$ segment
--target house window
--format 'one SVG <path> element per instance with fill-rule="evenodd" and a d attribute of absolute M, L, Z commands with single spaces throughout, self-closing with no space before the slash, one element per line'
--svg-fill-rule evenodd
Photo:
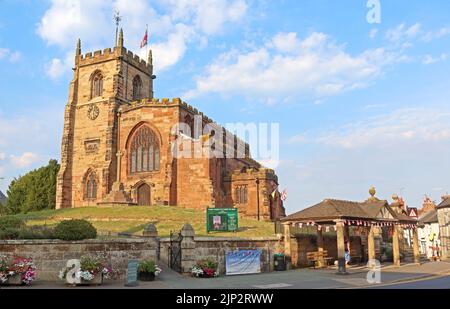
<path fill-rule="evenodd" d="M 92 80 L 91 98 L 99 97 L 102 96 L 103 92 L 103 77 L 101 73 L 102 72 L 96 72 L 93 77 Z"/>
<path fill-rule="evenodd" d="M 97 181 L 94 172 L 90 172 L 86 179 L 86 193 L 85 195 L 87 199 L 96 199 L 97 197 Z"/>
<path fill-rule="evenodd" d="M 247 185 L 243 185 L 241 186 L 237 186 L 235 191 L 236 197 L 236 203 L 239 204 L 247 204 L 248 202 L 248 189 Z"/>
<path fill-rule="evenodd" d="M 145 172 L 159 171 L 160 167 L 160 151 L 158 141 L 153 131 L 147 126 L 143 126 L 139 129 L 138 129 L 134 135 L 130 144 L 130 174 Z"/>
<path fill-rule="evenodd" d="M 134 77 L 133 82 L 133 99 L 134 101 L 138 101 L 142 99 L 142 81 L 139 75 L 138 75 Z"/>

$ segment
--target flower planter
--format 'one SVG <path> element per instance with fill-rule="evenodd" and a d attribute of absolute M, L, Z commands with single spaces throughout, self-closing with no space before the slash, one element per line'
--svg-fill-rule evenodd
<path fill-rule="evenodd" d="M 78 285 L 102 285 L 103 283 L 103 276 L 102 274 L 98 274 L 91 280 L 85 280 L 81 278 L 81 283 Z"/>
<path fill-rule="evenodd" d="M 140 282 L 141 281 L 147 282 L 154 281 L 155 279 L 155 273 L 141 272 L 140 272 L 138 277 Z"/>
<path fill-rule="evenodd" d="M 9 277 L 5 284 L 6 285 L 22 285 L 23 283 L 22 279 L 22 275 L 17 274 L 10 277 Z"/>

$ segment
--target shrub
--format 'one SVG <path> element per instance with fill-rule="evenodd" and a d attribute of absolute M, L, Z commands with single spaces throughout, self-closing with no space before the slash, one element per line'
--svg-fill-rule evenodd
<path fill-rule="evenodd" d="M 17 217 L 11 216 L 6 216 L 4 217 L 0 217 L 0 230 L 13 229 L 19 229 L 24 227 L 26 225 L 25 224 L 24 220 Z"/>
<path fill-rule="evenodd" d="M 63 221 L 59 223 L 56 227 L 54 231 L 55 237 L 58 239 L 70 241 L 73 240 L 94 239 L 97 235 L 97 231 L 93 225 L 89 222 L 85 220 L 70 220 L 68 221 Z"/>
<path fill-rule="evenodd" d="M 156 275 L 160 275 L 158 274 L 162 271 L 161 270 L 155 262 L 151 260 L 144 260 L 139 263 L 138 272 L 141 273 L 153 273 Z"/>
<path fill-rule="evenodd" d="M 6 216 L 4 217 L 0 217 L 0 239 L 5 240 L 17 239 L 18 238 L 20 229 L 24 227 L 25 226 L 25 222 L 21 219 L 16 217 Z"/>
<path fill-rule="evenodd" d="M 53 228 L 45 226 L 33 226 L 31 227 L 27 227 L 20 230 L 19 231 L 18 239 L 55 239 L 56 237 Z"/>
<path fill-rule="evenodd" d="M 7 228 L 3 229 L 4 228 L 0 229 L 0 240 L 10 240 L 17 239 L 19 235 L 19 229 L 13 228 Z"/>

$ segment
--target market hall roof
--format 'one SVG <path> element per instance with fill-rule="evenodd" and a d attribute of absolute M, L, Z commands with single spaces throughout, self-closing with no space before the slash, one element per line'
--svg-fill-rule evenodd
<path fill-rule="evenodd" d="M 410 217 L 405 214 L 396 212 L 393 209 L 386 200 L 380 200 L 375 197 L 374 189 L 370 189 L 371 197 L 367 200 L 363 202 L 359 202 L 333 199 L 327 199 L 315 205 L 288 216 L 282 220 L 283 222 L 296 221 L 301 221 L 305 222 L 312 221 L 317 222 L 332 221 L 338 219 L 369 220 L 376 221 L 386 221 L 395 222 L 399 221 L 418 222 L 415 218 Z"/>

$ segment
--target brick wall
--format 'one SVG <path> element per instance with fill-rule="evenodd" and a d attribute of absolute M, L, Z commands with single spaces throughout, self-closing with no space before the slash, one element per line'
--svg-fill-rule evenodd
<path fill-rule="evenodd" d="M 78 259 L 82 256 L 91 254 L 93 255 L 101 253 L 106 256 L 113 269 L 118 270 L 121 278 L 125 277 L 128 259 L 152 259 L 156 261 L 156 252 L 157 244 L 155 236 L 141 239 L 123 239 L 101 240 L 90 240 L 69 242 L 56 240 L 14 240 L 0 241 L 0 255 L 13 256 L 20 256 L 33 259 L 36 265 L 38 280 L 47 281 L 59 281 L 58 275 L 60 270 L 65 266 L 68 260 L 73 259 Z"/>

